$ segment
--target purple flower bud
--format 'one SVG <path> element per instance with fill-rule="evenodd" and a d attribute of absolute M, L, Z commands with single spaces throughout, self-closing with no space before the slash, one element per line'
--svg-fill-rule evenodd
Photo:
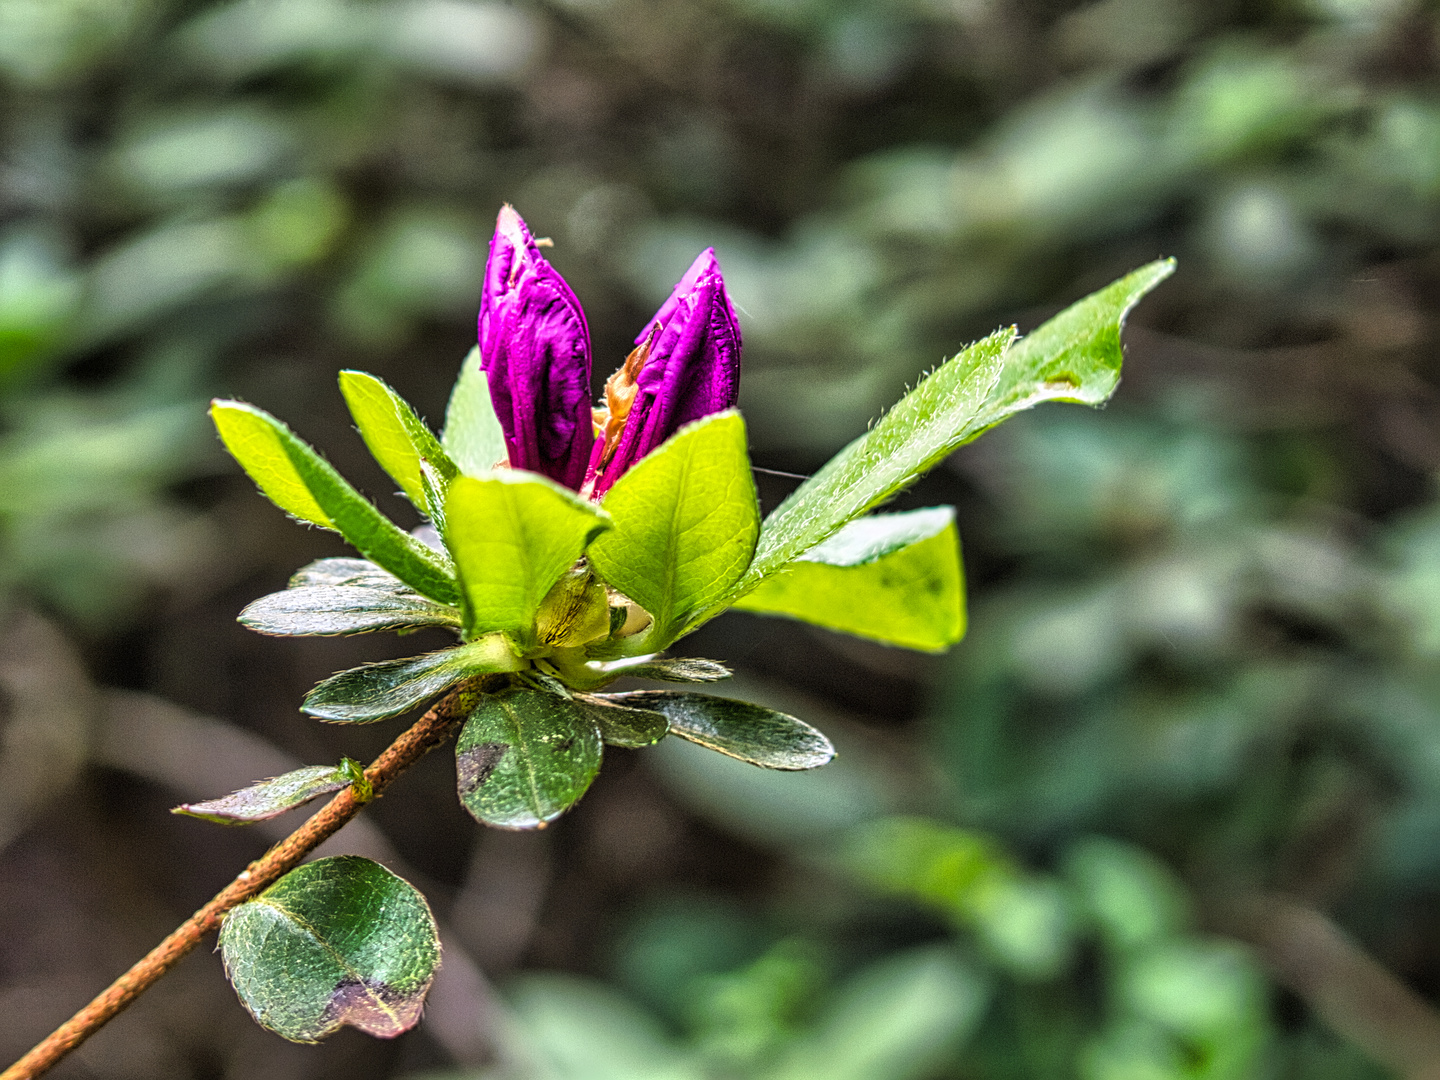
<path fill-rule="evenodd" d="M 591 356 L 587 325 L 579 303 L 569 286 L 542 256 L 525 223 L 508 204 L 499 213 L 486 271 L 479 317 L 479 350 L 494 406 L 505 436 L 510 466 L 540 473 L 576 490 L 583 481 L 594 438 L 590 402 Z"/>
<path fill-rule="evenodd" d="M 599 499 L 626 470 L 688 423 L 734 406 L 738 392 L 741 334 L 714 251 L 709 248 L 698 257 L 636 342 L 637 348 L 606 384 L 607 414 L 603 416 L 603 438 L 594 445 L 586 481 L 593 498 Z"/>

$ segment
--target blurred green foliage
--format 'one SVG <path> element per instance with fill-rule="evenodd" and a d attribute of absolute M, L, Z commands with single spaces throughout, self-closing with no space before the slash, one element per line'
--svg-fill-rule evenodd
<path fill-rule="evenodd" d="M 814 701 L 766 701 L 816 721 L 815 708 L 859 715 L 836 763 L 813 775 L 776 777 L 677 745 L 655 752 L 667 813 L 691 815 L 705 844 L 725 835 L 766 872 L 677 890 L 658 870 L 608 913 L 615 932 L 568 973 L 526 973 L 510 989 L 536 1075 L 591 1077 L 1166 1078 L 1383 1076 L 1396 1040 L 1267 976 L 1265 936 L 1233 913 L 1248 898 L 1281 894 L 1330 917 L 1422 997 L 1440 983 L 1440 499 L 1435 347 L 1440 336 L 1440 14 L 1421 0 L 1097 0 L 706 0 L 558 0 L 514 5 L 482 0 L 0 0 L 0 588 L 102 638 L 123 625 L 162 626 L 155 599 L 200 606 L 237 573 L 282 573 L 298 561 L 234 524 L 258 506 L 206 442 L 200 400 L 221 391 L 284 407 L 302 433 L 338 410 L 329 383 L 337 366 L 370 366 L 434 413 L 468 345 L 491 214 L 506 199 L 555 242 L 554 259 L 586 301 L 601 376 L 698 249 L 714 244 L 742 315 L 746 366 L 742 403 L 761 463 L 806 472 L 853 436 L 921 370 L 1002 321 L 1034 327 L 1047 312 L 1160 253 L 1180 257 L 1181 272 L 1142 309 L 1121 394 L 1103 415 L 1043 408 L 961 453 L 924 495 L 958 504 L 973 597 L 970 640 L 928 668 L 800 631 L 785 640 L 740 615 L 713 629 L 715 654 L 778 680 L 783 655 L 803 656 Z M 858 685 L 918 686 L 923 707 L 876 707 Z"/>

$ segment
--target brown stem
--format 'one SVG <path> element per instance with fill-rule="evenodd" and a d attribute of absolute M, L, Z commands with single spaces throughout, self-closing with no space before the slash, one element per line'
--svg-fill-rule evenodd
<path fill-rule="evenodd" d="M 1215 907 L 1222 928 L 1255 946 L 1276 981 L 1296 993 L 1328 1025 L 1402 1080 L 1440 1080 L 1440 1013 L 1344 934 L 1339 927 L 1321 912 L 1283 895 L 1257 893 L 1234 897 Z"/>
<path fill-rule="evenodd" d="M 288 837 L 275 845 L 93 1000 L 1 1074 L 0 1080 L 31 1080 L 47 1071 L 126 1007 L 192 950 L 208 934 L 218 927 L 225 913 L 263 890 L 301 862 L 306 855 L 355 816 L 364 804 L 352 787 L 343 790 Z M 473 708 L 474 687 L 452 691 L 390 745 L 365 772 L 376 798 L 404 771 L 447 738 L 460 719 Z"/>

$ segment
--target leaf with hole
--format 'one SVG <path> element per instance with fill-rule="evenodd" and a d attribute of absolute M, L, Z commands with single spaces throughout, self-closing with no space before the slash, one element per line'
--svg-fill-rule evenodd
<path fill-rule="evenodd" d="M 433 434 L 408 403 L 383 381 L 367 373 L 345 369 L 339 376 L 340 388 L 359 432 L 374 458 L 401 488 L 412 503 L 424 513 L 431 514 L 436 504 L 428 497 L 421 479 L 421 461 L 428 461 L 447 482 L 460 472 Z"/>
<path fill-rule="evenodd" d="M 485 373 L 481 367 L 479 350 L 477 345 L 465 356 L 448 404 L 442 444 L 449 456 L 464 474 L 474 476 L 487 474 L 508 459 L 502 428 L 494 410 Z"/>
<path fill-rule="evenodd" d="M 820 767 L 834 758 L 834 747 L 822 733 L 797 718 L 751 703 L 688 692 L 648 690 L 596 695 L 612 703 L 662 713 L 669 722 L 670 733 L 749 763 L 777 770 L 797 771 Z"/>
<path fill-rule="evenodd" d="M 626 472 L 605 495 L 603 506 L 613 519 L 614 529 L 596 540 L 589 552 L 590 563 L 607 582 L 646 609 L 656 621 L 644 640 L 659 649 L 681 634 L 690 620 L 726 595 L 747 571 L 759 531 L 758 502 L 746 446 L 745 424 L 734 411 L 711 415 L 686 427 Z"/>
<path fill-rule="evenodd" d="M 490 635 L 465 645 L 409 658 L 374 663 L 344 671 L 317 684 L 303 699 L 302 712 L 327 722 L 370 723 L 402 714 L 433 698 L 463 680 L 477 675 L 520 670 L 522 664 L 499 635 Z"/>
<path fill-rule="evenodd" d="M 348 1024 L 382 1039 L 399 1035 L 419 1022 L 423 1003 L 440 962 L 440 946 L 435 921 L 423 896 L 412 886 L 374 861 L 355 856 L 336 856 L 297 867 L 252 900 L 230 911 L 221 926 L 219 945 L 225 969 L 243 1005 L 262 1026 L 292 1041 L 312 1043 Z"/>
<path fill-rule="evenodd" d="M 424 595 L 445 604 L 458 604 L 460 594 L 446 557 L 405 532 L 383 515 L 312 449 L 270 414 L 240 402 L 215 400 L 210 411 L 225 446 L 270 500 L 297 518 L 337 531 L 365 556 Z"/>
<path fill-rule="evenodd" d="M 435 603 L 404 587 L 395 590 L 351 585 L 295 587 L 265 596 L 249 604 L 238 617 L 241 624 L 260 633 L 281 636 L 315 636 L 352 634 L 386 630 L 400 630 L 429 626 L 460 627 L 460 614 L 457 608 Z"/>
<path fill-rule="evenodd" d="M 497 827 L 517 830 L 543 827 L 578 801 L 598 773 L 602 755 L 601 736 L 590 710 L 575 700 L 543 690 L 518 687 L 485 696 L 466 722 L 457 742 L 457 788 L 461 803 L 480 822 Z"/>
<path fill-rule="evenodd" d="M 962 639 L 965 625 L 963 573 L 952 507 L 938 507 L 898 514 L 859 518 L 742 597 L 734 605 L 737 610 L 793 618 L 844 633 L 921 651 L 940 652 Z"/>
<path fill-rule="evenodd" d="M 362 799 L 370 798 L 370 785 L 361 765 L 352 759 L 344 758 L 338 767 L 324 766 L 308 766 L 257 783 L 221 798 L 175 807 L 172 812 L 227 825 L 242 825 L 273 818 L 322 796 L 355 784 Z"/>
<path fill-rule="evenodd" d="M 482 478 L 460 477 L 450 485 L 446 502 L 446 542 L 455 559 L 463 594 L 466 637 L 496 631 L 511 634 L 525 649 L 535 646 L 535 616 L 550 589 L 584 552 L 596 535 L 609 526 L 609 516 L 589 501 L 537 474 L 508 469 Z"/>

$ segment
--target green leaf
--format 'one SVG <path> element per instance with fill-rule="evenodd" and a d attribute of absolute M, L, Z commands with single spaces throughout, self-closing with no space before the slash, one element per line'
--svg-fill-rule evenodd
<path fill-rule="evenodd" d="M 614 520 L 614 530 L 596 540 L 589 553 L 590 563 L 607 582 L 645 608 L 655 621 L 645 641 L 662 648 L 682 632 L 691 619 L 727 595 L 749 566 L 759 531 L 758 501 L 747 452 L 745 425 L 739 414 L 731 411 L 710 416 L 686 427 L 627 471 L 606 494 L 602 504 Z"/>
<path fill-rule="evenodd" d="M 339 384 L 357 428 L 374 458 L 397 483 L 416 507 L 429 514 L 435 505 L 428 497 L 421 479 L 421 460 L 428 461 L 447 482 L 460 472 L 431 432 L 406 401 L 383 381 L 367 373 L 344 369 L 339 376 Z"/>
<path fill-rule="evenodd" d="M 253 602 L 242 611 L 238 621 L 256 632 L 280 636 L 304 636 L 350 634 L 384 630 L 398 630 L 431 625 L 459 627 L 461 619 L 457 608 L 435 603 L 408 589 L 392 589 L 347 585 L 316 585 L 296 587 L 265 596 Z"/>
<path fill-rule="evenodd" d="M 974 344 L 940 366 L 890 409 L 867 433 L 850 443 L 793 493 L 764 522 L 753 563 L 739 588 L 746 591 L 837 532 L 844 525 L 884 502 L 961 445 L 1000 375 L 1005 353 L 1016 333 L 1007 327 Z"/>
<path fill-rule="evenodd" d="M 763 525 L 754 561 L 737 591 L 747 591 L 835 533 L 839 528 L 887 500 L 950 453 L 1009 416 L 1048 399 L 1097 405 L 1107 399 L 1117 386 L 1122 356 L 1119 339 L 1124 319 L 1136 302 L 1175 269 L 1171 259 L 1150 264 L 1072 306 L 1016 344 L 1013 329 L 1004 329 L 972 345 L 931 373 L 865 434 L 848 445 L 782 503 Z"/>
<path fill-rule="evenodd" d="M 481 367 L 479 350 L 477 345 L 465 357 L 448 405 L 442 443 L 451 458 L 465 475 L 482 476 L 508 460 L 503 431 L 493 408 L 487 380 Z"/>
<path fill-rule="evenodd" d="M 413 886 L 373 861 L 355 856 L 336 856 L 297 867 L 254 899 L 232 910 L 223 921 L 218 942 L 227 973 L 243 1005 L 262 1026 L 295 1042 L 316 1042 L 348 1024 L 377 1037 L 391 1038 L 415 1026 L 441 957 L 436 923 L 423 896 Z"/>
<path fill-rule="evenodd" d="M 319 559 L 300 568 L 289 580 L 288 588 L 329 585 L 351 585 L 396 590 L 406 588 L 399 579 L 368 560 L 339 557 Z"/>
<path fill-rule="evenodd" d="M 573 700 L 546 691 L 524 688 L 512 688 L 486 697 L 466 722 L 457 742 L 457 787 L 461 803 L 477 820 L 496 827 L 519 830 L 543 827 L 578 801 L 599 771 L 602 753 L 601 737 L 590 710 Z"/>
<path fill-rule="evenodd" d="M 447 475 L 428 460 L 422 458 L 418 464 L 419 481 L 429 516 L 437 536 L 444 538 L 446 530 L 446 521 L 444 513 L 446 493 L 450 482 L 457 474 Z"/>
<path fill-rule="evenodd" d="M 605 743 L 626 748 L 641 748 L 655 744 L 669 732 L 669 723 L 664 715 L 655 711 L 624 706 L 598 695 L 574 694 L 574 700 L 582 705 L 597 726 Z"/>
<path fill-rule="evenodd" d="M 1109 399 L 1119 382 L 1123 357 L 1120 335 L 1126 318 L 1138 301 L 1175 271 L 1174 259 L 1154 261 L 1074 304 L 1013 345 L 1005 357 L 1000 376 L 979 415 L 972 422 L 966 442 L 1018 412 L 1050 399 L 1097 406 Z"/>
<path fill-rule="evenodd" d="M 965 625 L 963 575 L 952 507 L 938 507 L 908 513 L 858 518 L 783 570 L 763 580 L 755 590 L 739 598 L 734 607 L 754 613 L 790 617 L 849 634 L 922 651 L 941 651 L 962 639 Z"/>
<path fill-rule="evenodd" d="M 751 703 L 693 693 L 656 690 L 597 695 L 612 703 L 659 712 L 668 717 L 670 733 L 725 754 L 766 768 L 794 771 L 816 768 L 831 761 L 835 752 L 829 740 L 819 731 L 796 718 Z"/>
<path fill-rule="evenodd" d="M 175 807 L 172 812 L 229 825 L 242 825 L 273 818 L 324 795 L 355 784 L 359 785 L 363 795 L 368 797 L 370 786 L 361 764 L 346 757 L 339 766 L 308 766 L 257 783 L 221 798 Z"/>
<path fill-rule="evenodd" d="M 654 656 L 643 656 L 595 665 L 595 669 L 611 678 L 632 677 L 666 682 L 691 684 L 717 682 L 732 677 L 732 670 L 717 661 L 699 658 L 658 658 Z"/>
<path fill-rule="evenodd" d="M 342 672 L 319 683 L 303 698 L 302 712 L 328 722 L 368 723 L 403 714 L 465 679 L 480 674 L 515 671 L 524 666 L 499 635 L 491 635 L 466 645 L 414 657 L 370 664 Z"/>
<path fill-rule="evenodd" d="M 595 505 L 543 477 L 528 472 L 504 470 L 483 478 L 460 477 L 450 485 L 445 512 L 447 527 L 446 542 L 455 559 L 463 593 L 466 637 L 499 630 L 512 635 L 527 649 L 535 647 L 534 618 L 549 590 L 583 553 L 596 534 L 609 527 L 609 517 Z"/>
<path fill-rule="evenodd" d="M 428 597 L 447 604 L 458 604 L 459 594 L 454 577 L 445 557 L 394 525 L 314 451 L 272 415 L 240 402 L 215 400 L 210 411 L 225 446 L 266 495 L 282 509 L 303 520 L 338 531 L 366 557 Z"/>

